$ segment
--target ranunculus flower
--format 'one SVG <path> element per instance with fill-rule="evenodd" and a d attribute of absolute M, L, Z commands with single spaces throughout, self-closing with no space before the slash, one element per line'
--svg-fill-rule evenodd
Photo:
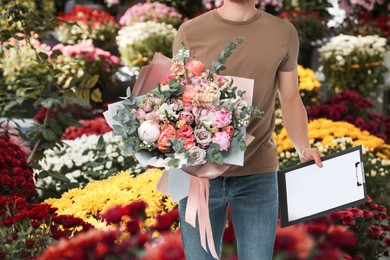
<path fill-rule="evenodd" d="M 189 84 L 185 86 L 184 94 L 183 92 L 182 97 L 183 102 L 192 104 L 193 100 L 196 95 L 197 91 L 195 87 L 192 85 Z"/>
<path fill-rule="evenodd" d="M 172 149 L 170 145 L 168 145 L 168 141 L 169 141 L 174 138 L 176 138 L 176 131 L 174 127 L 170 124 L 166 124 L 162 127 L 160 135 L 158 138 L 157 143 L 157 148 L 162 152 L 168 152 Z"/>
<path fill-rule="evenodd" d="M 196 140 L 199 145 L 206 146 L 210 144 L 212 137 L 212 133 L 207 130 L 203 128 L 199 128 L 194 131 L 194 135 Z"/>
<path fill-rule="evenodd" d="M 220 146 L 219 149 L 221 151 L 226 151 L 229 149 L 230 145 L 230 136 L 225 132 L 216 132 L 215 134 L 214 132 L 212 139 L 212 143 L 218 144 Z"/>
<path fill-rule="evenodd" d="M 137 120 L 141 120 L 145 119 L 146 114 L 144 110 L 140 109 L 138 109 L 136 113 L 136 116 Z"/>
<path fill-rule="evenodd" d="M 145 112 L 149 112 L 153 110 L 153 107 L 150 100 L 145 100 L 143 104 L 143 109 Z"/>
<path fill-rule="evenodd" d="M 143 141 L 150 142 L 156 142 L 158 139 L 160 135 L 160 128 L 159 124 L 155 122 L 150 120 L 146 120 L 139 126 L 138 131 L 139 138 Z"/>
<path fill-rule="evenodd" d="M 227 133 L 228 135 L 229 133 L 230 138 L 232 138 L 234 134 L 235 130 L 233 126 L 229 125 L 227 126 L 226 126 L 221 130 Z"/>
<path fill-rule="evenodd" d="M 179 114 L 179 118 L 186 121 L 187 124 L 192 124 L 194 121 L 194 116 L 191 112 L 185 111 L 181 111 Z"/>
<path fill-rule="evenodd" d="M 188 151 L 189 150 L 193 147 L 195 146 L 195 142 L 193 141 L 187 140 L 183 145 L 184 148 L 186 148 L 184 149 Z"/>
<path fill-rule="evenodd" d="M 195 146 L 188 150 L 191 156 L 191 157 L 195 158 L 195 160 L 192 165 L 194 166 L 197 165 L 205 164 L 206 162 L 205 158 L 206 156 L 206 150 L 200 148 L 200 147 Z"/>
<path fill-rule="evenodd" d="M 189 71 L 188 72 L 193 74 L 195 76 L 201 76 L 201 74 L 205 71 L 205 67 L 203 63 L 199 61 L 195 60 L 191 60 L 193 61 L 189 61 L 185 66 L 185 69 Z"/>
<path fill-rule="evenodd" d="M 218 110 L 213 110 L 215 118 L 215 120 L 213 124 L 215 127 L 222 128 L 229 125 L 231 123 L 232 119 L 232 112 L 224 108 L 222 108 Z"/>
<path fill-rule="evenodd" d="M 184 125 L 182 125 L 177 132 L 177 135 L 179 139 L 185 139 L 187 141 L 193 141 L 195 139 L 193 135 L 193 128 L 190 126 L 186 124 Z"/>
<path fill-rule="evenodd" d="M 185 103 L 183 109 L 185 111 L 191 112 L 193 108 L 193 106 L 191 104 L 187 103 Z"/>

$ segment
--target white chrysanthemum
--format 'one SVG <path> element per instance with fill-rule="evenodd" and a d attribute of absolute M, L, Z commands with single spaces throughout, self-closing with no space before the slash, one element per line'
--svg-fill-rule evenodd
<path fill-rule="evenodd" d="M 131 67 L 138 64 L 142 59 L 150 60 L 156 51 L 167 55 L 170 54 L 173 41 L 177 31 L 171 24 L 159 23 L 152 21 L 147 22 L 139 22 L 122 28 L 118 33 L 116 39 L 119 51 L 121 55 L 122 63 L 127 66 Z"/>

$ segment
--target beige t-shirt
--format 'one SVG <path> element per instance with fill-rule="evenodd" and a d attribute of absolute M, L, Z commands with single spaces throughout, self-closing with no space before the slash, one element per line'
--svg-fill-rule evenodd
<path fill-rule="evenodd" d="M 246 148 L 244 166 L 232 166 L 222 176 L 237 176 L 273 172 L 278 169 L 278 160 L 275 142 L 271 137 L 274 130 L 274 116 L 275 98 L 277 93 L 278 77 L 278 71 L 291 71 L 296 68 L 299 45 L 297 33 L 293 25 L 281 19 L 260 10 L 252 19 L 242 22 L 230 21 L 222 18 L 215 9 L 183 23 L 179 29 L 173 45 L 173 53 L 176 54 L 181 47 L 183 43 L 190 51 L 192 57 L 202 62 L 210 69 L 212 60 L 216 60 L 221 51 L 225 48 L 227 42 L 241 37 L 244 41 L 232 53 L 225 64 L 227 69 L 219 72 L 221 74 L 254 79 L 253 105 L 264 111 L 264 119 L 252 121 L 247 128 L 247 132 L 255 137 L 254 141 Z"/>

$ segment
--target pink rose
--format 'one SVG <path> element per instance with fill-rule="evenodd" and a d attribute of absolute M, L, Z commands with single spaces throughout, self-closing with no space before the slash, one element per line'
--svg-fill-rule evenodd
<path fill-rule="evenodd" d="M 226 151 L 229 149 L 230 145 L 230 136 L 225 132 L 216 132 L 215 134 L 214 132 L 212 139 L 212 143 L 218 144 L 220 146 L 219 149 L 221 151 Z"/>
<path fill-rule="evenodd" d="M 214 126 L 220 128 L 222 128 L 230 124 L 232 120 L 232 112 L 224 108 L 219 109 L 221 110 L 214 110 L 215 121 L 213 123 Z"/>
<path fill-rule="evenodd" d="M 185 65 L 185 69 L 189 71 L 188 72 L 193 74 L 195 76 L 199 76 L 205 71 L 205 67 L 203 63 L 199 61 L 195 60 L 192 60 Z"/>
<path fill-rule="evenodd" d="M 184 94 L 183 92 L 182 96 L 182 100 L 186 103 L 190 103 L 192 104 L 194 98 L 197 92 L 196 88 L 192 85 L 189 84 L 185 86 Z"/>
<path fill-rule="evenodd" d="M 184 120 L 185 120 L 187 124 L 190 124 L 194 122 L 194 116 L 191 112 L 185 111 L 181 111 L 179 114 L 179 119 Z"/>

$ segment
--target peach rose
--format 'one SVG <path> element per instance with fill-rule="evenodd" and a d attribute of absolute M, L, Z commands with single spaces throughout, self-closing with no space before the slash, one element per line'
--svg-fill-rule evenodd
<path fill-rule="evenodd" d="M 172 149 L 170 145 L 168 145 L 168 141 L 174 138 L 176 138 L 176 131 L 174 127 L 170 124 L 166 124 L 162 126 L 160 136 L 158 137 L 157 144 L 157 148 L 162 152 L 168 152 Z"/>
<path fill-rule="evenodd" d="M 196 88 L 192 85 L 188 84 L 190 85 L 186 85 L 184 92 L 182 95 L 182 98 L 183 102 L 187 103 L 191 103 L 192 105 L 192 102 L 197 92 Z"/>
<path fill-rule="evenodd" d="M 195 76 L 199 76 L 205 71 L 205 67 L 203 63 L 199 61 L 195 60 L 192 60 L 185 65 L 185 69 L 189 71 L 188 72 L 193 74 Z"/>

